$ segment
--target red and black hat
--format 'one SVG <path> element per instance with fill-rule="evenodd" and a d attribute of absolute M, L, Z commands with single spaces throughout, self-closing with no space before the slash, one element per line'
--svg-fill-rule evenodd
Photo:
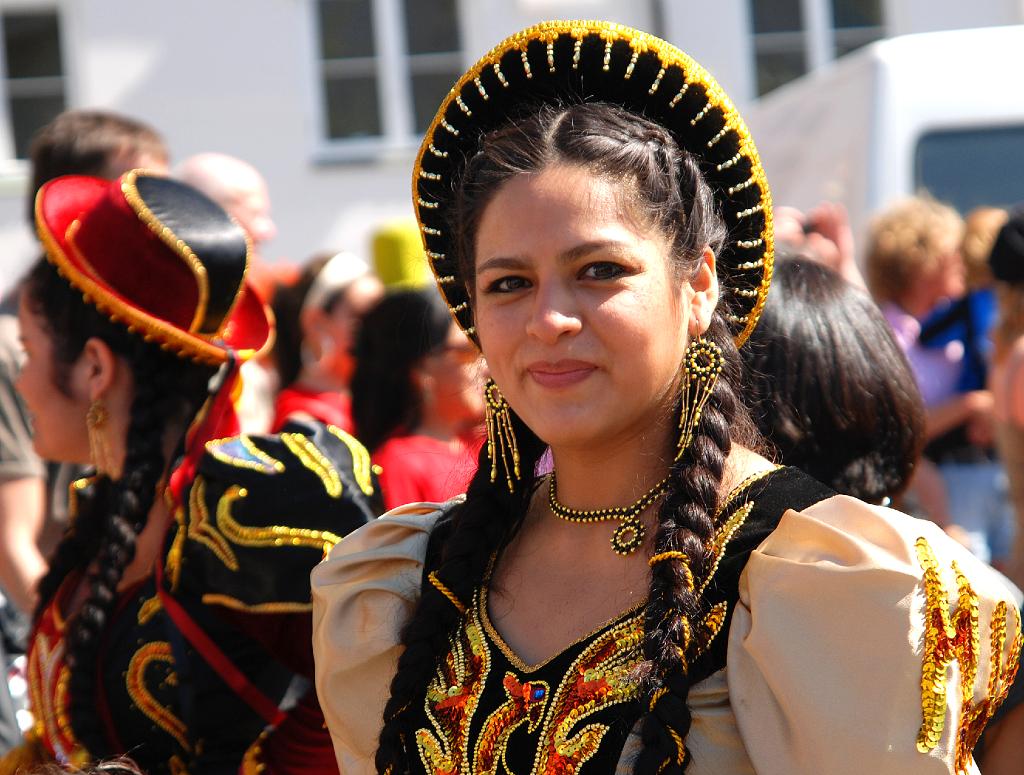
<path fill-rule="evenodd" d="M 141 170 L 133 170 L 114 182 L 86 176 L 64 176 L 43 185 L 36 198 L 36 224 L 48 258 L 83 297 L 115 321 L 180 355 L 203 363 L 220 364 L 233 356 L 242 361 L 264 351 L 273 340 L 272 316 L 245 280 L 252 246 L 244 230 L 218 205 L 196 189 L 181 182 Z"/>
<path fill-rule="evenodd" d="M 413 172 L 413 198 L 424 246 L 439 288 L 459 326 L 476 342 L 471 300 L 456 259 L 448 220 L 457 182 L 485 133 L 514 120 L 532 106 L 597 101 L 615 103 L 668 129 L 680 145 L 698 159 L 729 230 L 730 239 L 717 258 L 723 309 L 738 346 L 747 339 L 757 322 L 765 302 L 773 268 L 773 229 L 770 191 L 755 146 L 738 111 L 712 76 L 689 56 L 664 40 L 624 26 L 603 21 L 548 21 L 506 38 L 471 67 L 448 92 L 425 136 Z"/>

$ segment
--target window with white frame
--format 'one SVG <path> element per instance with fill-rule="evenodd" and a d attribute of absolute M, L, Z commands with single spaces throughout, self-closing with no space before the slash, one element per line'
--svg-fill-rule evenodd
<path fill-rule="evenodd" d="M 837 57 L 884 37 L 883 14 L 881 0 L 750 0 L 758 94 L 762 95 Z"/>
<path fill-rule="evenodd" d="M 13 156 L 20 159 L 27 158 L 31 140 L 36 131 L 65 109 L 65 83 L 58 14 L 54 11 L 33 10 L 3 12 L 0 16 L 3 44 L 3 91 L 10 128 Z"/>
<path fill-rule="evenodd" d="M 322 137 L 331 144 L 410 145 L 426 130 L 442 98 L 463 71 L 457 0 L 316 0 L 320 47 L 320 73 L 322 85 Z"/>

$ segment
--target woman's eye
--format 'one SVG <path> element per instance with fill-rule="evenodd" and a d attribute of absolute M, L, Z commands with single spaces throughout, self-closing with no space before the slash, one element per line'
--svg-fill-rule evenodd
<path fill-rule="evenodd" d="M 626 273 L 626 269 L 622 265 L 612 262 L 597 262 L 587 265 L 582 272 L 580 276 L 586 279 L 601 280 L 606 280 L 618 277 Z"/>
<path fill-rule="evenodd" d="M 488 293 L 511 293 L 529 287 L 529 282 L 526 278 L 515 276 L 508 276 L 497 279 L 489 284 L 486 289 Z"/>

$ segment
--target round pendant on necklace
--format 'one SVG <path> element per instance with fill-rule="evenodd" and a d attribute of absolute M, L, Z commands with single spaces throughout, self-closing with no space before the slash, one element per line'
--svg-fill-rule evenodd
<path fill-rule="evenodd" d="M 646 534 L 646 530 L 640 520 L 635 516 L 621 522 L 615 530 L 611 539 L 611 546 L 618 555 L 629 555 L 636 551 L 643 543 Z"/>

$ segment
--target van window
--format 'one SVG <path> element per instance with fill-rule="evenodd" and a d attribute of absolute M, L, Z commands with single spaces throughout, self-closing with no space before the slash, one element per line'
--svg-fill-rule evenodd
<path fill-rule="evenodd" d="M 963 213 L 981 205 L 1010 206 L 1024 202 L 1024 125 L 932 131 L 925 134 L 918 141 L 915 157 L 915 189 L 925 189 L 938 200 L 949 203 Z"/>

